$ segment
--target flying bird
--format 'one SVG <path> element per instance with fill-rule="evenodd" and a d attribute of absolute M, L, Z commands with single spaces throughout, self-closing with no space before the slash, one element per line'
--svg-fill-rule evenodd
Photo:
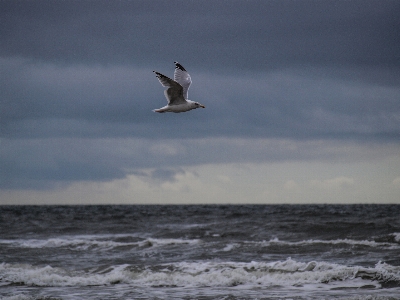
<path fill-rule="evenodd" d="M 152 111 L 160 113 L 168 112 L 172 112 L 176 113 L 185 112 L 193 109 L 200 108 L 205 108 L 205 106 L 197 102 L 188 99 L 188 90 L 192 81 L 189 74 L 182 65 L 177 62 L 175 62 L 174 80 L 158 72 L 153 71 L 160 82 L 163 86 L 168 88 L 164 92 L 165 97 L 167 98 L 168 104 L 161 108 Z"/>

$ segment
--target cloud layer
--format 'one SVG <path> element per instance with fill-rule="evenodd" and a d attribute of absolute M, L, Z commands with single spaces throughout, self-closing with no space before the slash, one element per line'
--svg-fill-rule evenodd
<path fill-rule="evenodd" d="M 325 161 L 333 164 L 338 161 L 355 162 L 396 157 L 400 135 L 400 102 L 399 17 L 400 3 L 396 1 L 341 1 L 332 3 L 317 1 L 203 1 L 199 2 L 175 1 L 69 1 L 1 1 L 0 6 L 1 27 L 0 34 L 0 79 L 1 189 L 14 191 L 30 189 L 45 191 L 79 182 L 97 182 L 101 184 L 134 176 L 176 191 L 183 191 L 185 184 L 176 189 L 176 182 L 197 182 L 196 171 L 186 168 L 205 165 L 269 163 Z M 193 82 L 188 98 L 204 103 L 208 109 L 182 114 L 154 114 L 151 110 L 165 105 L 163 89 L 151 71 L 156 70 L 168 76 L 173 74 L 173 61 L 180 61 L 191 74 Z M 340 173 L 310 180 L 315 187 L 356 185 L 358 179 Z M 288 177 L 285 188 L 292 190 L 300 183 Z M 216 177 L 229 182 L 230 174 L 220 174 Z M 393 183 L 400 174 L 393 174 Z"/>

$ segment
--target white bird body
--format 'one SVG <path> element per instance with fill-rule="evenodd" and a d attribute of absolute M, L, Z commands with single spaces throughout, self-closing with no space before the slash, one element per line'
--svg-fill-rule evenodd
<path fill-rule="evenodd" d="M 177 62 L 175 62 L 174 80 L 158 72 L 153 71 L 160 82 L 163 86 L 169 88 L 164 91 L 164 94 L 169 104 L 161 108 L 152 111 L 162 113 L 167 112 L 172 112 L 176 113 L 183 112 L 198 108 L 205 108 L 205 106 L 197 102 L 188 99 L 188 90 L 192 81 L 190 76 L 186 70 Z"/>
<path fill-rule="evenodd" d="M 163 113 L 166 112 L 176 112 L 174 113 L 184 112 L 201 107 L 204 108 L 206 108 L 202 105 L 200 105 L 196 102 L 190 100 L 186 100 L 186 103 L 177 104 L 173 105 L 167 105 L 161 108 L 153 110 L 155 112 Z"/>

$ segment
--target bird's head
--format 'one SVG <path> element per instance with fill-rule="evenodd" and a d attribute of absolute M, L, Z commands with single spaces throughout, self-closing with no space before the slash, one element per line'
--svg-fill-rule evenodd
<path fill-rule="evenodd" d="M 197 102 L 193 102 L 194 108 L 205 108 L 205 106 Z"/>

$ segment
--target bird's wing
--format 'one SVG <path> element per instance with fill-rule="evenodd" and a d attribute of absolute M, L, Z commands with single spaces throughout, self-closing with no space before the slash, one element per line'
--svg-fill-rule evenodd
<path fill-rule="evenodd" d="M 168 87 L 169 88 L 164 91 L 165 96 L 167 99 L 169 105 L 176 105 L 184 103 L 186 103 L 186 101 L 183 95 L 183 88 L 179 83 L 160 73 L 155 71 L 153 71 L 160 82 L 164 87 Z"/>
<path fill-rule="evenodd" d="M 175 63 L 174 80 L 180 84 L 183 88 L 183 95 L 185 99 L 188 99 L 188 90 L 192 82 L 189 74 L 182 65 L 177 62 L 173 62 Z"/>

